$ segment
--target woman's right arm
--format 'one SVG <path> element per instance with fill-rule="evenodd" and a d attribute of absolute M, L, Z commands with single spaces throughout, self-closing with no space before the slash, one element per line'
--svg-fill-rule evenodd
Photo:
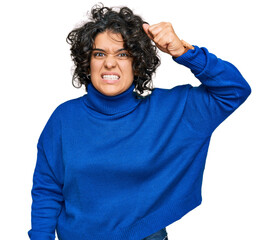
<path fill-rule="evenodd" d="M 39 139 L 37 147 L 37 160 L 33 178 L 33 185 L 31 193 L 32 195 L 32 208 L 31 219 L 32 227 L 28 234 L 31 240 L 55 240 L 55 229 L 57 224 L 57 220 L 62 208 L 63 200 L 62 190 L 63 184 L 63 167 L 61 145 L 60 126 L 57 114 L 52 114 L 43 131 Z"/>

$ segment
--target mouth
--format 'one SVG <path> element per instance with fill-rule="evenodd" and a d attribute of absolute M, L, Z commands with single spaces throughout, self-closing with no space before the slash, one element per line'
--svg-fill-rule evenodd
<path fill-rule="evenodd" d="M 101 76 L 103 80 L 107 83 L 114 83 L 118 82 L 120 78 L 119 74 L 115 73 L 103 73 Z"/>

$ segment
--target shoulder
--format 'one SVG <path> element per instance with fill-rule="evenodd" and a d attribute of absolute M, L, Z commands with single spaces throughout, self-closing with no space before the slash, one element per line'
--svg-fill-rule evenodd
<path fill-rule="evenodd" d="M 150 107 L 154 112 L 158 113 L 159 110 L 160 114 L 164 112 L 168 114 L 174 110 L 178 112 L 184 108 L 187 101 L 189 89 L 192 87 L 190 84 L 186 84 L 182 85 L 178 85 L 173 87 L 169 89 L 163 88 L 155 88 L 150 96 Z"/>
<path fill-rule="evenodd" d="M 41 134 L 40 139 L 50 138 L 48 137 L 50 136 L 54 136 L 59 135 L 62 123 L 64 121 L 70 117 L 76 110 L 81 108 L 82 97 L 78 97 L 78 98 L 68 100 L 58 105 L 51 114 L 46 123 Z"/>
<path fill-rule="evenodd" d="M 191 88 L 191 85 L 189 84 L 184 84 L 182 85 L 178 85 L 173 87 L 169 89 L 163 88 L 154 88 L 153 93 L 156 92 L 158 94 L 169 94 L 178 93 L 182 91 L 187 91 L 187 89 Z"/>
<path fill-rule="evenodd" d="M 161 100 L 167 99 L 165 100 L 177 99 L 181 99 L 181 97 L 185 97 L 187 94 L 190 88 L 192 88 L 193 87 L 189 84 L 184 84 L 182 85 L 178 85 L 173 87 L 169 89 L 161 88 L 154 88 L 153 92 L 152 93 L 153 98 L 157 98 Z"/>
<path fill-rule="evenodd" d="M 69 116 L 75 114 L 73 113 L 77 113 L 78 109 L 81 109 L 82 101 L 83 96 L 80 97 L 68 100 L 65 101 L 61 103 L 54 109 L 49 118 L 47 122 L 48 125 L 58 125 L 62 121 L 65 119 L 69 118 Z"/>
<path fill-rule="evenodd" d="M 59 104 L 54 110 L 52 115 L 56 115 L 59 116 L 70 113 L 73 111 L 75 111 L 80 108 L 81 105 L 83 100 L 83 96 L 80 97 L 68 100 Z"/>

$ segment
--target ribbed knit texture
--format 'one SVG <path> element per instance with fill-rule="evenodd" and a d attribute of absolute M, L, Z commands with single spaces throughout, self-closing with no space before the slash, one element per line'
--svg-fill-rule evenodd
<path fill-rule="evenodd" d="M 49 119 L 39 139 L 37 161 L 34 173 L 32 193 L 32 228 L 28 233 L 31 240 L 54 240 L 56 228 L 59 240 L 140 240 L 178 220 L 201 203 L 201 190 L 204 167 L 210 139 L 215 128 L 246 100 L 252 90 L 236 68 L 231 63 L 221 60 L 206 50 L 195 45 L 194 49 L 172 60 L 189 68 L 202 83 L 197 88 L 187 84 L 168 89 L 156 88 L 149 96 L 139 99 L 135 98 L 134 84 L 124 92 L 114 97 L 104 95 L 96 90 L 91 83 L 88 87 L 88 93 L 79 98 L 68 101 L 58 106 Z"/>

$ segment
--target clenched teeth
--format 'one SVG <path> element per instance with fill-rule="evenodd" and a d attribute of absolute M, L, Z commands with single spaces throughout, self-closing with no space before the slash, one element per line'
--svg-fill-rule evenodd
<path fill-rule="evenodd" d="M 118 80 L 119 78 L 119 76 L 115 75 L 103 75 L 102 78 L 108 80 Z"/>

